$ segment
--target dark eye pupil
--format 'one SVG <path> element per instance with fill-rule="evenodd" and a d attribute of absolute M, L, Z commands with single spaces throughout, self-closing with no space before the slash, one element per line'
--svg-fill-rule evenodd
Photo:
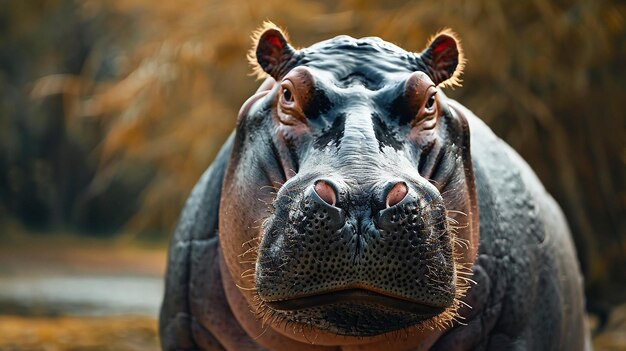
<path fill-rule="evenodd" d="M 293 101 L 293 97 L 291 92 L 288 88 L 284 88 L 283 91 L 283 96 L 286 102 L 291 102 Z"/>
<path fill-rule="evenodd" d="M 435 101 L 435 97 L 433 94 L 428 100 L 426 106 L 426 108 L 431 109 L 433 106 Z"/>

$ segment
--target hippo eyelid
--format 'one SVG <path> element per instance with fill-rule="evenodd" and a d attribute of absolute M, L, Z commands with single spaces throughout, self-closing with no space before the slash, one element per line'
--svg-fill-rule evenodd
<path fill-rule="evenodd" d="M 289 79 L 286 79 L 281 82 L 279 99 L 278 104 L 278 118 L 281 123 L 287 125 L 292 125 L 298 122 L 305 122 L 305 118 L 302 109 L 298 95 L 296 94 L 297 90 L 294 85 Z"/>
<path fill-rule="evenodd" d="M 435 112 L 435 105 L 437 92 L 435 91 L 434 93 L 429 96 L 426 102 L 425 107 L 424 109 L 426 113 L 430 114 Z"/>
<path fill-rule="evenodd" d="M 422 90 L 416 94 L 416 99 L 421 100 L 417 109 L 418 110 L 412 122 L 412 127 L 420 126 L 421 130 L 429 130 L 434 128 L 436 124 L 438 112 L 437 105 L 437 90 L 434 85 L 430 85 L 424 90 Z"/>

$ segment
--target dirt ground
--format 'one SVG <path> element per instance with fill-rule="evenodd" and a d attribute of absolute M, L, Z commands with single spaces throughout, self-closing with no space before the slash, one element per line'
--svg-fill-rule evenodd
<path fill-rule="evenodd" d="M 99 317 L 34 317 L 12 316 L 0 316 L 0 350 L 7 351 L 94 351 L 98 350 L 125 351 L 139 351 L 158 350 L 158 344 L 156 320 L 151 317 L 129 316 Z"/>
<path fill-rule="evenodd" d="M 138 351 L 158 349 L 157 314 L 162 292 L 161 278 L 164 272 L 166 256 L 165 248 L 140 248 L 112 243 L 93 242 L 67 244 L 65 239 L 43 245 L 0 245 L 0 351 L 91 351 L 99 350 Z M 612 310 L 603 332 L 597 333 L 593 340 L 594 349 L 600 351 L 626 351 L 626 304 Z M 589 325 L 595 325 L 597 319 L 590 315 Z M 90 285 L 92 289 L 87 289 L 82 285 Z"/>
<path fill-rule="evenodd" d="M 107 317 L 36 317 L 0 316 L 0 350 L 7 351 L 90 351 L 103 350 L 136 351 L 158 350 L 157 324 L 156 319 L 148 317 L 127 316 Z M 599 351 L 621 351 L 626 350 L 626 305 L 614 311 L 613 317 L 606 330 L 594 338 L 594 350 Z"/>

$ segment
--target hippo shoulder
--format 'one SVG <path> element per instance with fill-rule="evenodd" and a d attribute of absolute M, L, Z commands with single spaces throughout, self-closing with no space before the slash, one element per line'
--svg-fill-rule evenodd
<path fill-rule="evenodd" d="M 495 135 L 486 124 L 466 108 L 452 100 L 450 104 L 454 111 L 466 117 L 470 130 L 472 163 L 474 168 L 480 223 L 480 241 L 475 270 L 481 271 L 490 291 L 479 304 L 485 305 L 491 320 L 492 330 L 487 342 L 493 345 L 517 345 L 525 349 L 544 349 L 559 340 L 557 349 L 578 349 L 585 341 L 582 306 L 581 277 L 569 229 L 560 208 L 543 186 L 528 164 L 507 144 Z M 551 344 L 544 345 L 547 339 Z"/>
<path fill-rule="evenodd" d="M 200 256 L 212 256 L 203 258 L 207 261 L 214 260 L 216 255 L 218 244 L 217 234 L 219 206 L 224 175 L 232 148 L 233 140 L 232 134 L 219 152 L 211 166 L 206 170 L 192 191 L 183 209 L 178 223 L 173 235 L 168 254 L 167 275 L 165 287 L 165 295 L 160 314 L 160 331 L 163 350 L 196 347 L 196 342 L 191 332 L 199 327 L 194 325 L 193 311 L 189 311 L 193 305 L 192 301 L 194 293 L 189 287 L 198 276 L 198 266 L 192 263 Z M 207 284 L 211 284 L 219 280 L 217 270 L 202 264 L 215 277 L 209 280 L 204 273 L 204 280 Z M 211 336 L 205 335 L 205 339 Z M 216 344 L 216 340 L 211 343 Z"/>
<path fill-rule="evenodd" d="M 208 239 L 212 237 L 217 237 L 218 215 L 218 209 L 220 201 L 223 179 L 232 148 L 234 135 L 231 134 L 220 150 L 214 161 L 201 177 L 188 198 L 183 209 L 173 237 L 173 242 L 183 242 L 196 239 L 194 240 Z"/>

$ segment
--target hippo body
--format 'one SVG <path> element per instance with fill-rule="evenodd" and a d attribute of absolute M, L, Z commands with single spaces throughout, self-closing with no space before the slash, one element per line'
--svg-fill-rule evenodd
<path fill-rule="evenodd" d="M 280 30 L 270 27 L 257 34 L 256 59 L 269 77 L 241 109 L 237 127 L 191 193 L 170 245 L 165 295 L 160 315 L 160 333 L 163 350 L 590 350 L 584 323 L 582 281 L 566 221 L 560 209 L 522 158 L 467 109 L 445 96 L 439 87 L 456 80 L 463 61 L 455 39 L 450 33 L 440 34 L 418 58 L 416 66 L 393 70 L 399 58 L 404 61 L 406 52 L 379 39 L 338 37 L 301 51 L 291 48 Z M 350 70 L 350 55 L 337 66 L 320 65 L 326 48 L 348 43 L 348 50 L 372 46 L 387 57 L 384 80 L 379 71 Z"/>

